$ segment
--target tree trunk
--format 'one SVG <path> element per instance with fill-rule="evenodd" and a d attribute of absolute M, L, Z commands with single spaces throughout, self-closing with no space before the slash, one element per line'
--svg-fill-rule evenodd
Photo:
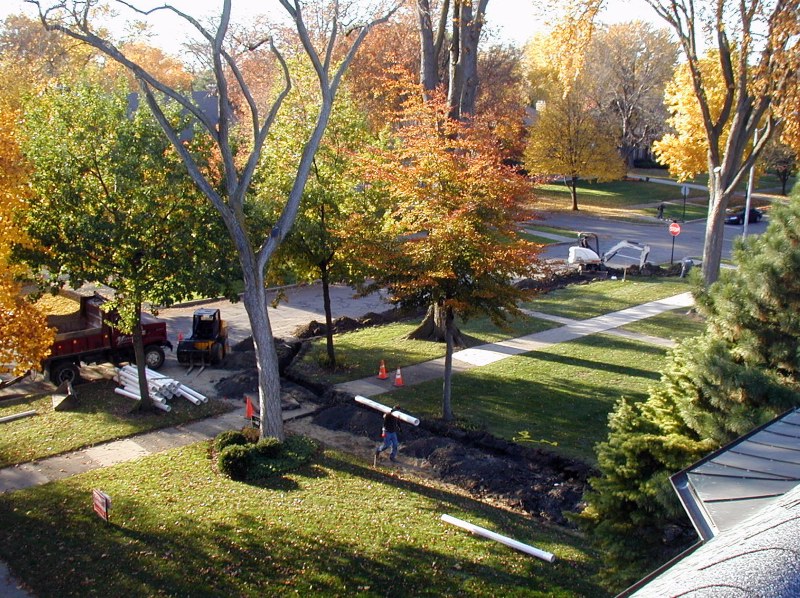
<path fill-rule="evenodd" d="M 710 172 L 708 188 L 709 192 L 709 205 L 702 261 L 702 270 L 706 288 L 718 279 L 720 267 L 724 232 L 724 222 L 729 196 L 723 193 L 722 175 L 710 168 Z"/>
<path fill-rule="evenodd" d="M 429 306 L 426 314 L 419 326 L 410 332 L 405 338 L 412 340 L 421 340 L 437 342 L 446 342 L 446 311 L 441 303 L 434 303 Z M 465 348 L 473 344 L 474 339 L 463 333 L 451 322 L 451 330 L 454 346 Z"/>
<path fill-rule="evenodd" d="M 146 375 L 146 364 L 142 333 L 141 316 L 141 302 L 136 300 L 135 307 L 135 322 L 132 334 L 135 360 L 137 368 L 139 387 L 141 398 L 135 411 L 145 411 L 154 409 L 150 395 Z"/>
<path fill-rule="evenodd" d="M 478 83 L 478 45 L 484 19 L 483 11 L 485 11 L 486 0 L 484 0 L 477 5 L 477 10 L 473 10 L 473 3 L 466 3 L 462 11 L 462 24 L 460 60 L 463 73 L 462 78 L 462 85 L 459 108 L 459 116 L 463 118 L 468 115 L 474 115 L 476 106 Z"/>
<path fill-rule="evenodd" d="M 324 308 L 326 325 L 326 343 L 328 362 L 328 366 L 331 370 L 335 370 L 336 366 L 336 362 L 333 337 L 333 323 L 329 283 L 330 276 L 327 262 L 323 262 L 320 266 Z"/>
<path fill-rule="evenodd" d="M 254 344 L 258 372 L 260 417 L 260 437 L 273 437 L 283 440 L 284 434 L 281 403 L 280 380 L 277 354 L 267 310 L 267 297 L 262 273 L 255 269 L 245 272 L 245 288 L 243 300 L 251 327 Z"/>
<path fill-rule="evenodd" d="M 450 51 L 449 84 L 448 95 L 449 117 L 455 119 L 460 119 L 460 102 L 463 86 L 463 77 L 464 73 L 460 62 L 461 42 L 461 34 L 462 28 L 459 26 L 463 5 L 470 0 L 454 0 L 453 8 L 452 29 Z"/>
<path fill-rule="evenodd" d="M 453 6 L 452 33 L 450 56 L 450 68 L 448 101 L 451 118 L 458 119 L 475 113 L 478 83 L 478 45 L 484 21 L 486 6 L 489 0 L 455 0 Z"/>
<path fill-rule="evenodd" d="M 420 35 L 420 84 L 422 85 L 424 92 L 429 92 L 434 90 L 438 84 L 438 56 L 435 50 L 433 25 L 429 0 L 417 0 L 417 6 Z"/>
<path fill-rule="evenodd" d="M 577 198 L 577 183 L 578 177 L 573 176 L 570 183 L 570 189 L 572 201 L 572 210 L 575 211 L 579 210 Z"/>
<path fill-rule="evenodd" d="M 454 316 L 452 308 L 448 307 L 445 310 L 445 334 L 446 348 L 444 374 L 443 389 L 442 417 L 444 421 L 449 422 L 454 419 L 451 404 L 452 363 L 454 344 L 454 337 L 453 333 L 454 329 Z"/>

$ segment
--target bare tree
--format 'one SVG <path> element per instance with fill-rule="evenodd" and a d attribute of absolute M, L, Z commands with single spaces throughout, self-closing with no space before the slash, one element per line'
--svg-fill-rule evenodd
<path fill-rule="evenodd" d="M 663 99 L 665 86 L 672 76 L 678 57 L 677 44 L 671 40 L 667 29 L 657 29 L 647 23 L 635 21 L 613 25 L 598 30 L 587 52 L 586 63 L 581 77 L 587 93 L 596 105 L 601 116 L 620 133 L 621 154 L 630 168 L 633 164 L 634 153 L 638 149 L 646 149 L 664 133 L 667 114 Z"/>
<path fill-rule="evenodd" d="M 785 105 L 797 85 L 797 75 L 800 64 L 800 0 L 742 0 L 738 2 L 724 2 L 719 0 L 646 0 L 651 7 L 670 25 L 678 40 L 691 75 L 693 90 L 703 117 L 703 125 L 707 142 L 710 201 L 703 255 L 703 274 L 706 285 L 713 283 L 719 275 L 726 208 L 737 187 L 782 123 L 783 115 L 797 108 Z M 698 52 L 703 42 L 699 35 L 708 31 L 710 45 L 717 51 L 726 90 L 719 110 L 715 111 L 707 91 L 700 65 L 701 57 Z M 759 133 L 757 142 L 752 143 L 757 129 Z"/>
<path fill-rule="evenodd" d="M 207 114 L 186 95 L 179 93 L 129 58 L 92 25 L 92 17 L 101 0 L 25 0 L 38 8 L 41 21 L 46 29 L 59 32 L 96 48 L 131 71 L 138 81 L 147 103 L 185 165 L 194 182 L 218 211 L 236 248 L 244 275 L 243 300 L 251 325 L 257 360 L 261 414 L 261 435 L 284 439 L 277 356 L 267 309 L 265 274 L 269 261 L 295 221 L 303 190 L 316 152 L 328 122 L 335 96 L 343 75 L 364 38 L 376 24 L 386 21 L 399 7 L 401 0 L 388 6 L 376 5 L 364 21 L 347 20 L 337 0 L 332 1 L 320 28 L 310 31 L 304 18 L 305 3 L 300 0 L 278 0 L 292 21 L 296 37 L 314 68 L 319 84 L 319 110 L 314 128 L 305 143 L 291 191 L 280 214 L 266 238 L 250 239 L 245 219 L 245 199 L 270 130 L 291 87 L 289 68 L 273 39 L 264 39 L 262 44 L 269 46 L 283 73 L 283 84 L 271 106 L 262 114 L 241 71 L 229 50 L 230 36 L 231 0 L 223 0 L 221 14 L 215 30 L 206 27 L 196 19 L 168 4 L 144 11 L 126 0 L 112 0 L 113 7 L 130 10 L 140 18 L 161 11 L 173 14 L 196 30 L 209 47 L 218 100 L 218 119 Z M 175 101 L 191 114 L 213 139 L 219 152 L 223 171 L 223 187 L 220 191 L 195 162 L 180 140 L 180 132 L 171 128 L 163 109 L 164 101 Z M 252 132 L 247 156 L 236 156 L 232 135 L 234 116 L 230 99 L 234 89 L 244 97 Z"/>

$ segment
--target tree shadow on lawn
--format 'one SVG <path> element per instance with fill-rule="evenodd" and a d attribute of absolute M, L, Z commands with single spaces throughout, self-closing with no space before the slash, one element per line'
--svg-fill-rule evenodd
<path fill-rule="evenodd" d="M 596 463 L 594 446 L 606 438 L 608 417 L 616 402 L 623 396 L 634 399 L 645 399 L 649 388 L 660 379 L 660 372 L 549 353 L 531 353 L 520 357 L 539 363 L 526 365 L 523 373 L 511 376 L 508 371 L 484 371 L 467 372 L 454 378 L 452 407 L 457 417 L 464 417 L 495 435 L 532 446 L 539 446 L 590 464 Z M 430 414 L 440 400 L 440 387 L 428 382 L 423 396 L 437 399 L 437 403 L 429 402 L 425 409 Z"/>
<path fill-rule="evenodd" d="M 307 464 L 286 472 L 279 474 L 248 479 L 240 482 L 254 487 L 276 491 L 289 492 L 297 491 L 302 489 L 300 483 L 296 480 L 289 476 L 293 475 L 311 479 L 320 479 L 328 476 L 327 472 L 321 467 L 314 464 Z"/>
<path fill-rule="evenodd" d="M 296 593 L 338 595 L 511 595 L 539 588 L 546 593 L 604 595 L 588 578 L 595 573 L 594 560 L 583 554 L 576 558 L 560 557 L 552 566 L 490 541 L 476 549 L 470 536 L 460 530 L 442 533 L 425 529 L 418 533 L 416 522 L 384 503 L 369 523 L 352 521 L 361 515 L 314 510 L 313 497 L 305 497 L 309 515 L 298 514 L 304 506 L 292 505 L 285 516 L 271 505 L 260 510 L 258 501 L 243 501 L 235 490 L 237 484 L 228 487 L 229 512 L 184 513 L 176 503 L 175 513 L 152 512 L 144 500 L 123 524 L 102 522 L 86 506 L 85 488 L 73 483 L 58 483 L 26 493 L 25 508 L 9 508 L 15 501 L 0 501 L 4 554 L 14 571 L 41 596 L 143 595 L 256 596 Z M 498 531 L 514 536 L 531 537 L 530 520 L 452 493 L 395 478 L 326 453 L 318 459 L 319 466 L 375 482 L 374 501 L 398 500 L 394 489 L 381 490 L 382 483 L 429 499 L 432 503 L 417 509 L 426 517 L 438 516 L 439 509 L 483 516 L 497 523 Z M 579 541 L 565 537 L 542 538 L 582 554 Z M 263 500 L 288 500 L 284 496 L 272 494 Z M 419 524 L 430 529 L 430 521 Z"/>
<path fill-rule="evenodd" d="M 567 366 L 581 368 L 588 370 L 596 370 L 604 372 L 653 380 L 659 380 L 661 376 L 661 372 L 654 370 L 650 370 L 634 367 L 630 365 L 620 365 L 602 361 L 587 359 L 580 357 L 564 355 L 560 355 L 550 352 L 545 352 L 534 351 L 519 356 L 524 359 L 531 359 L 543 362 L 557 363 Z M 663 349 L 654 348 L 654 350 L 649 350 L 645 349 L 640 353 L 647 353 L 655 355 L 661 359 L 664 353 Z"/>

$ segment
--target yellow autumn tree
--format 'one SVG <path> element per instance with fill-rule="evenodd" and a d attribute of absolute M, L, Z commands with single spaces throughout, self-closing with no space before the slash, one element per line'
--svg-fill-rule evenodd
<path fill-rule="evenodd" d="M 602 181 L 621 179 L 625 174 L 625 165 L 619 152 L 617 134 L 603 125 L 601 120 L 589 109 L 578 88 L 574 89 L 562 97 L 553 97 L 541 111 L 537 120 L 531 128 L 529 140 L 525 153 L 525 169 L 533 175 L 561 176 L 570 189 L 573 210 L 578 210 L 577 181 L 581 178 Z"/>
<path fill-rule="evenodd" d="M 26 169 L 17 143 L 16 112 L 4 101 L 0 100 L 0 322 L 0 373 L 22 374 L 32 368 L 38 368 L 41 360 L 47 356 L 53 340 L 53 330 L 47 327 L 45 316 L 21 295 L 21 289 L 15 278 L 19 271 L 10 259 L 12 241 L 17 243 L 25 241 L 15 222 L 15 214 L 24 209 L 28 198 Z"/>
<path fill-rule="evenodd" d="M 708 145 L 701 106 L 697 101 L 692 84 L 692 76 L 688 66 L 685 62 L 677 68 L 671 81 L 665 89 L 665 102 L 670 114 L 668 121 L 674 132 L 664 135 L 661 140 L 654 142 L 653 149 L 660 161 L 669 165 L 670 173 L 682 182 L 708 170 Z M 703 77 L 705 93 L 708 99 L 709 110 L 713 119 L 717 120 L 724 107 L 726 88 L 720 65 L 719 52 L 711 52 L 697 62 Z M 721 145 L 726 145 L 731 123 L 727 122 L 722 131 L 720 141 Z"/>

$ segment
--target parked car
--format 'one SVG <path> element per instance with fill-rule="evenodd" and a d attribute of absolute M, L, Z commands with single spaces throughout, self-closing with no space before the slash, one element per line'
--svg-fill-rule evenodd
<path fill-rule="evenodd" d="M 725 220 L 725 224 L 740 225 L 744 224 L 745 214 L 746 210 L 742 208 L 728 213 Z M 763 212 L 756 208 L 750 208 L 748 222 L 752 223 L 760 221 L 763 217 Z"/>

